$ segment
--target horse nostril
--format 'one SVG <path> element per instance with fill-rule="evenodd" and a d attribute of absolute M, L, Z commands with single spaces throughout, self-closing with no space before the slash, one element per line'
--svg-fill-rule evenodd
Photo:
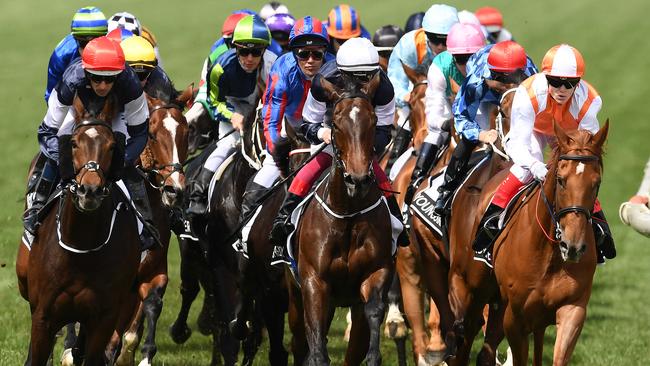
<path fill-rule="evenodd" d="M 586 244 L 584 244 L 580 247 L 579 252 L 579 253 L 583 253 L 586 252 L 587 247 Z"/>
<path fill-rule="evenodd" d="M 79 185 L 76 190 L 78 195 L 85 195 L 86 193 L 86 186 L 84 185 Z"/>
<path fill-rule="evenodd" d="M 560 242 L 560 247 L 565 250 L 568 250 L 568 244 L 563 241 Z"/>

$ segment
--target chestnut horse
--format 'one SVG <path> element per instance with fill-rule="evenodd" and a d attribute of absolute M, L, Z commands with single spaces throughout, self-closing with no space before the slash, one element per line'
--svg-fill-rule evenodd
<path fill-rule="evenodd" d="M 555 324 L 557 328 L 553 359 L 553 365 L 567 365 L 571 357 L 584 323 L 596 265 L 596 247 L 591 221 L 591 216 L 600 185 L 603 170 L 602 155 L 609 126 L 608 122 L 594 135 L 584 130 L 565 131 L 557 124 L 553 124 L 557 142 L 546 179 L 522 201 L 494 244 L 494 272 L 505 307 L 503 326 L 512 351 L 515 366 L 527 365 L 528 361 L 528 338 L 531 332 L 534 336 L 534 365 L 541 365 L 544 333 L 547 326 Z M 486 192 L 482 197 L 484 207 L 491 193 Z M 494 190 L 498 185 L 498 179 L 493 179 L 491 186 Z"/>
<path fill-rule="evenodd" d="M 134 352 L 138 345 L 143 333 L 143 315 L 147 322 L 147 335 L 142 349 L 143 359 L 140 365 L 150 365 L 157 350 L 155 339 L 157 322 L 162 310 L 164 293 L 168 282 L 167 269 L 167 255 L 171 234 L 170 225 L 171 210 L 180 208 L 182 204 L 182 193 L 185 187 L 185 177 L 182 165 L 187 157 L 188 128 L 186 120 L 182 113 L 182 108 L 191 95 L 191 87 L 174 100 L 170 100 L 172 96 L 168 95 L 162 100 L 147 95 L 148 106 L 150 113 L 148 133 L 149 139 L 140 157 L 140 169 L 147 178 L 147 192 L 162 245 L 162 247 L 146 251 L 138 271 L 139 293 L 140 299 L 128 314 L 132 314 L 129 327 L 125 333 L 121 352 L 116 365 L 134 365 Z"/>
<path fill-rule="evenodd" d="M 112 121 L 115 109 L 114 98 L 109 98 L 100 113 L 87 113 L 80 100 L 76 97 L 73 105 L 76 117 L 72 135 L 72 164 L 76 175 L 73 183 L 65 187 L 40 226 L 29 251 L 26 245 L 20 245 L 17 261 L 17 271 L 21 295 L 31 303 L 32 327 L 29 355 L 25 365 L 45 365 L 51 353 L 57 331 L 66 324 L 77 322 L 81 324 L 78 342 L 79 357 L 84 359 L 85 365 L 106 365 L 105 348 L 117 324 L 122 302 L 135 295 L 133 289 L 140 257 L 140 243 L 135 215 L 114 184 L 108 180 L 113 156 L 113 147 L 116 142 L 111 126 L 103 121 Z"/>
<path fill-rule="evenodd" d="M 381 365 L 380 342 L 380 325 L 384 318 L 386 294 L 394 271 L 391 236 L 392 231 L 390 215 L 383 195 L 372 177 L 373 147 L 376 120 L 371 100 L 380 81 L 378 74 L 360 90 L 355 86 L 347 86 L 344 91 L 321 78 L 329 102 L 334 102 L 332 124 L 332 145 L 335 155 L 330 174 L 316 190 L 313 199 L 305 205 L 304 213 L 296 229 L 293 250 L 297 263 L 298 282 L 290 282 L 289 322 L 293 334 L 292 347 L 295 364 L 320 365 L 329 364 L 326 338 L 336 306 L 352 306 L 352 329 L 345 359 L 345 365 L 359 365 L 365 357 L 368 365 Z"/>

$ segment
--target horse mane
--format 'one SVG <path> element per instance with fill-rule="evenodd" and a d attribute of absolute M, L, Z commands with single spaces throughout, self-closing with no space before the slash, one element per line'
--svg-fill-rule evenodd
<path fill-rule="evenodd" d="M 166 103 L 174 103 L 178 97 L 181 93 L 176 89 L 171 80 L 166 80 L 163 78 L 153 78 L 147 82 L 145 89 L 147 94 L 151 97 L 161 100 Z"/>
<path fill-rule="evenodd" d="M 568 146 L 569 151 L 581 151 L 589 153 L 589 154 L 601 157 L 604 153 L 604 146 L 597 146 L 591 142 L 594 134 L 586 130 L 582 130 L 578 129 L 573 131 L 566 131 L 566 133 L 569 138 L 569 142 Z M 564 154 L 565 152 L 560 151 L 560 145 L 556 143 L 553 146 L 550 164 L 551 168 L 548 170 L 554 170 L 557 166 L 560 155 Z M 601 167 L 603 167 L 603 160 L 599 160 Z"/>
<path fill-rule="evenodd" d="M 94 98 L 89 101 L 88 105 L 84 104 L 77 94 L 75 95 L 72 106 L 76 113 L 76 123 L 86 120 L 98 120 L 106 123 L 110 125 L 118 109 L 117 106 L 118 101 L 116 96 L 114 93 L 110 93 L 104 98 Z"/>

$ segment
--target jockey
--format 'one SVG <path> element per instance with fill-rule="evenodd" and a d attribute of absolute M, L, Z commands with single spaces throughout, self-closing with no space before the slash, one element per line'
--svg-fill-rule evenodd
<path fill-rule="evenodd" d="M 513 40 L 515 39 L 507 29 L 503 28 L 503 17 L 500 11 L 493 7 L 486 6 L 476 10 L 475 14 L 488 33 L 487 41 L 492 44 L 504 41 Z"/>
<path fill-rule="evenodd" d="M 55 48 L 49 60 L 47 82 L 44 98 L 47 104 L 51 92 L 61 79 L 66 68 L 75 60 L 79 57 L 85 46 L 89 41 L 97 37 L 106 35 L 107 31 L 107 21 L 104 15 L 98 7 L 83 7 L 77 11 L 74 16 L 71 23 L 71 31 Z"/>
<path fill-rule="evenodd" d="M 537 72 L 535 65 L 527 55 L 523 47 L 511 40 L 493 45 L 487 45 L 475 53 L 469 60 L 466 66 L 467 76 L 460 88 L 452 107 L 455 121 L 455 128 L 461 139 L 453 152 L 444 176 L 444 183 L 437 189 L 440 193 L 435 205 L 435 212 L 441 216 L 445 214 L 446 203 L 464 178 L 468 161 L 474 148 L 481 142 L 488 143 L 495 143 L 499 133 L 495 130 L 489 130 L 489 109 L 491 105 L 499 105 L 501 98 L 500 93 L 490 88 L 485 79 L 489 79 L 507 84 L 518 83 Z"/>
<path fill-rule="evenodd" d="M 454 24 L 458 23 L 457 10 L 453 7 L 441 4 L 434 4 L 427 11 L 424 16 L 421 28 L 405 34 L 394 49 L 389 61 L 388 70 L 388 76 L 394 87 L 395 93 L 399 129 L 395 138 L 391 156 L 399 156 L 405 151 L 412 137 L 409 124 L 405 123 L 410 113 L 409 102 L 411 84 L 404 70 L 403 64 L 420 74 L 426 74 L 435 56 L 446 50 L 446 41 L 448 32 Z"/>
<path fill-rule="evenodd" d="M 262 167 L 256 174 L 247 188 L 242 204 L 241 221 L 245 220 L 258 202 L 259 198 L 264 195 L 280 175 L 287 176 L 289 167 L 289 142 L 283 123 L 288 123 L 296 131 L 300 131 L 303 122 L 302 113 L 313 76 L 317 74 L 324 62 L 335 58 L 326 52 L 328 37 L 325 27 L 318 19 L 307 16 L 296 22 L 290 36 L 289 47 L 292 52 L 279 57 L 273 65 L 270 71 L 263 99 L 262 114 L 266 144 L 265 158 Z"/>
<path fill-rule="evenodd" d="M 361 23 L 360 15 L 352 6 L 345 4 L 341 4 L 330 10 L 326 26 L 330 39 L 330 46 L 328 51 L 333 54 L 336 54 L 340 46 L 347 40 L 356 37 L 362 37 L 370 40 L 370 34 Z"/>
<path fill-rule="evenodd" d="M 286 5 L 280 3 L 276 1 L 271 1 L 263 6 L 260 10 L 259 15 L 264 21 L 266 21 L 273 16 L 277 14 L 290 14 L 290 12 Z"/>
<path fill-rule="evenodd" d="M 404 30 L 405 32 L 406 33 L 422 28 L 422 23 L 425 13 L 423 12 L 418 12 L 411 14 L 406 21 Z"/>
<path fill-rule="evenodd" d="M 375 133 L 375 152 L 381 152 L 389 142 L 394 114 L 394 94 L 392 86 L 386 74 L 380 70 L 378 62 L 378 53 L 370 41 L 364 38 L 352 38 L 342 45 L 335 60 L 324 64 L 319 73 L 329 81 L 340 86 L 349 81 L 359 84 L 368 83 L 379 71 L 380 83 L 372 101 L 377 119 Z M 284 244 L 293 227 L 288 220 L 292 212 L 307 194 L 318 177 L 331 165 L 333 152 L 332 147 L 328 147 L 299 171 L 291 184 L 286 197 L 273 224 L 271 239 L 277 250 L 273 252 L 272 264 L 288 262 L 284 250 Z M 320 83 L 316 82 L 312 85 L 303 110 L 303 133 L 312 144 L 317 146 L 323 143 L 331 144 L 331 132 L 328 109 L 332 109 L 332 104 L 327 102 Z M 391 192 L 391 186 L 384 172 L 375 159 L 373 163 L 373 171 L 379 187 L 389 199 L 389 208 L 393 216 L 400 218 L 399 208 Z M 408 239 L 404 230 L 397 242 L 401 245 L 408 245 Z"/>
<path fill-rule="evenodd" d="M 397 26 L 393 25 L 385 25 L 377 30 L 372 38 L 372 42 L 376 49 L 379 55 L 379 63 L 381 68 L 385 73 L 387 70 L 388 62 L 394 48 L 404 34 L 403 30 Z"/>
<path fill-rule="evenodd" d="M 118 43 L 118 44 L 135 35 L 132 32 L 123 28 L 117 28 L 113 30 L 108 32 L 107 37 L 112 40 Z"/>
<path fill-rule="evenodd" d="M 295 23 L 295 19 L 292 15 L 285 13 L 280 13 L 272 15 L 265 22 L 271 33 L 272 37 L 282 48 L 285 54 L 289 49 L 288 45 L 291 31 Z"/>
<path fill-rule="evenodd" d="M 561 127 L 567 130 L 583 129 L 595 134 L 599 129 L 597 115 L 602 105 L 602 100 L 595 89 L 582 78 L 585 67 L 583 58 L 579 51 L 569 45 L 563 44 L 551 48 L 544 57 L 542 63 L 542 72 L 534 75 L 523 82 L 517 89 L 512 106 L 510 131 L 506 137 L 505 147 L 514 164 L 505 180 L 499 186 L 479 225 L 480 230 L 474 243 L 475 259 L 491 265 L 490 247 L 493 239 L 498 233 L 498 225 L 488 225 L 488 223 L 499 216 L 513 196 L 531 179 L 544 180 L 548 171 L 544 162 L 543 151 L 546 144 L 554 138 L 553 120 L 559 121 Z M 611 259 L 616 256 L 614 242 L 603 212 L 598 201 L 595 202 L 593 224 L 598 251 L 598 262 L 603 264 L 604 258 Z"/>
<path fill-rule="evenodd" d="M 156 98 L 160 89 L 170 96 L 172 100 L 176 98 L 177 93 L 170 79 L 163 69 L 158 66 L 158 61 L 153 47 L 149 41 L 143 37 L 139 36 L 133 36 L 121 42 L 121 46 L 124 53 L 126 62 L 135 72 L 146 94 Z"/>
<path fill-rule="evenodd" d="M 146 248 L 159 241 L 145 189 L 143 178 L 136 172 L 134 164 L 147 143 L 148 121 L 149 114 L 145 97 L 135 72 L 125 64 L 124 54 L 119 44 L 106 37 L 99 37 L 90 41 L 83 51 L 82 59 L 76 61 L 68 67 L 61 81 L 52 92 L 48 104 L 48 111 L 38 131 L 38 138 L 41 151 L 48 159 L 38 182 L 37 193 L 32 206 L 25 214 L 25 229 L 34 235 L 37 225 L 37 212 L 45 202 L 58 177 L 59 171 L 64 185 L 74 179 L 74 169 L 72 163 L 72 133 L 74 126 L 74 112 L 71 108 L 75 96 L 79 97 L 84 105 L 103 100 L 110 94 L 115 95 L 122 113 L 118 113 L 111 123 L 116 140 L 115 153 L 108 176 L 112 180 L 123 179 L 136 206 L 144 220 L 145 229 L 141 238 Z"/>
<path fill-rule="evenodd" d="M 457 23 L 450 30 L 447 40 L 447 50 L 437 55 L 429 69 L 427 77 L 428 83 L 425 100 L 428 133 L 419 151 L 415 167 L 412 173 L 411 182 L 405 195 L 404 206 L 410 205 L 415 192 L 420 183 L 429 173 L 434 164 L 439 150 L 442 144 L 447 142 L 442 129 L 444 124 L 454 120 L 451 112 L 452 94 L 452 80 L 458 86 L 462 85 L 467 75 L 466 70 L 466 65 L 470 57 L 476 52 L 485 46 L 486 42 L 480 26 Z"/>
<path fill-rule="evenodd" d="M 219 125 L 219 133 L 222 137 L 217 146 L 207 159 L 194 185 L 187 211 L 188 216 L 197 216 L 205 214 L 207 210 L 208 187 L 211 179 L 215 172 L 224 160 L 235 151 L 235 147 L 240 133 L 244 126 L 244 118 L 253 111 L 260 96 L 258 91 L 266 79 L 271 66 L 276 59 L 275 54 L 266 49 L 271 41 L 270 32 L 260 17 L 256 15 L 248 15 L 239 21 L 234 31 L 233 40 L 233 48 L 219 57 L 208 73 L 208 99 L 209 109 L 214 119 Z M 234 128 L 236 131 L 227 136 Z"/>

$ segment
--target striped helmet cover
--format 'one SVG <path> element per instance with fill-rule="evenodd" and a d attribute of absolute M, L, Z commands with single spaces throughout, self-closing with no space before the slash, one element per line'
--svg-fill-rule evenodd
<path fill-rule="evenodd" d="M 347 39 L 357 37 L 361 34 L 361 23 L 359 14 L 352 6 L 345 4 L 341 4 L 330 10 L 328 17 L 328 24 L 327 31 L 331 37 L 342 39 Z"/>
<path fill-rule="evenodd" d="M 80 8 L 75 14 L 71 23 L 71 33 L 75 36 L 101 36 L 107 34 L 108 25 L 106 17 L 99 8 L 92 6 Z"/>

